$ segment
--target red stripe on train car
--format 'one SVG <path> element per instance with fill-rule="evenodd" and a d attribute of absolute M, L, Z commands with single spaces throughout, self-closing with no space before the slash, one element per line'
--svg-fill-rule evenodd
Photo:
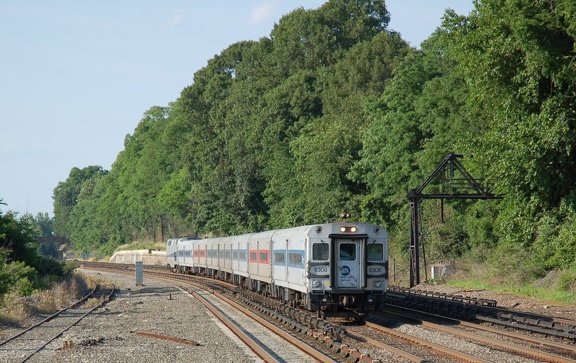
<path fill-rule="evenodd" d="M 206 249 L 201 249 L 203 250 L 194 250 L 194 252 L 193 256 L 196 257 L 206 257 Z"/>
<path fill-rule="evenodd" d="M 270 251 L 268 250 L 249 250 L 249 263 L 268 264 L 270 264 Z"/>

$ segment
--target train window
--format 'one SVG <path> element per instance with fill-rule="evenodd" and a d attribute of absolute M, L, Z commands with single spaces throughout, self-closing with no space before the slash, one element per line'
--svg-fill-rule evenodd
<path fill-rule="evenodd" d="M 344 243 L 340 244 L 340 260 L 343 261 L 355 261 L 356 259 L 356 245 L 352 243 Z"/>
<path fill-rule="evenodd" d="M 274 255 L 275 262 L 284 264 L 285 262 L 285 253 L 283 252 L 275 252 Z"/>
<path fill-rule="evenodd" d="M 291 265 L 298 265 L 302 264 L 302 255 L 299 253 L 289 253 L 289 261 Z"/>
<path fill-rule="evenodd" d="M 244 251 L 240 251 L 238 252 L 239 258 L 239 260 L 242 261 L 246 261 L 246 252 Z"/>
<path fill-rule="evenodd" d="M 329 244 L 325 243 L 314 243 L 312 246 L 312 254 L 313 260 L 317 260 L 324 261 L 328 260 L 329 256 Z"/>
<path fill-rule="evenodd" d="M 268 253 L 266 252 L 260 252 L 260 261 L 267 262 L 268 260 Z"/>
<path fill-rule="evenodd" d="M 250 252 L 250 261 L 255 261 L 257 260 L 257 256 L 256 252 Z"/>
<path fill-rule="evenodd" d="M 368 260 L 371 261 L 382 261 L 383 259 L 383 245 L 381 244 L 368 244 Z"/>

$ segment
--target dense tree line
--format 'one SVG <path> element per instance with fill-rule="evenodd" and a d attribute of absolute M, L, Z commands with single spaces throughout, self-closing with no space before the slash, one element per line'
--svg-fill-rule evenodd
<path fill-rule="evenodd" d="M 463 162 L 473 175 L 485 177 L 495 193 L 505 196 L 501 202 L 455 202 L 445 206 L 446 222 L 438 222 L 438 204 L 425 202 L 426 236 L 432 258 L 453 258 L 469 253 L 480 259 L 497 259 L 509 253 L 526 257 L 526 276 L 534 276 L 551 269 L 569 266 L 576 258 L 575 73 L 576 3 L 566 0 L 479 0 L 473 13 L 463 16 L 447 10 L 442 25 L 417 49 L 409 46 L 399 34 L 387 30 L 390 17 L 382 0 L 330 0 L 317 10 L 297 9 L 281 18 L 266 38 L 235 43 L 207 62 L 177 99 L 167 107 L 151 107 L 126 141 L 110 172 L 95 166 L 72 170 L 70 177 L 54 190 L 56 230 L 72 239 L 77 250 L 111 252 L 119 245 L 137 239 L 163 240 L 166 236 L 188 234 L 230 234 L 333 220 L 344 210 L 358 220 L 384 224 L 399 245 L 408 246 L 410 221 L 406 192 L 420 185 L 446 153 L 453 151 L 467 155 Z"/>
<path fill-rule="evenodd" d="M 52 282 L 68 275 L 72 272 L 60 261 L 43 255 L 41 246 L 35 240 L 40 236 L 47 236 L 51 234 L 51 220 L 47 213 L 39 213 L 35 218 L 30 215 L 19 216 L 13 212 L 3 213 L 0 209 L 0 306 L 2 296 L 9 292 L 15 292 L 25 295 L 29 295 L 36 289 L 48 287 Z M 1 199 L 0 204 L 4 204 Z"/>

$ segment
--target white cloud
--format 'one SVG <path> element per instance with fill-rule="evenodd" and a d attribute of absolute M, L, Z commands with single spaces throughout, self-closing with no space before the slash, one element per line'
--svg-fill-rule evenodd
<path fill-rule="evenodd" d="M 268 18 L 273 17 L 279 5 L 279 1 L 275 0 L 264 0 L 262 3 L 252 8 L 250 15 L 249 24 L 253 25 L 257 25 L 262 23 Z"/>
<path fill-rule="evenodd" d="M 185 11 L 182 9 L 175 11 L 171 16 L 168 22 L 169 27 L 172 28 L 176 26 L 184 19 L 185 15 Z"/>

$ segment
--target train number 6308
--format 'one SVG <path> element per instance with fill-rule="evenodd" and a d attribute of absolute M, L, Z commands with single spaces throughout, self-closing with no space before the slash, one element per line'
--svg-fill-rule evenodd
<path fill-rule="evenodd" d="M 368 270 L 368 274 L 375 275 L 381 275 L 385 273 L 385 268 L 382 266 L 369 266 L 367 270 Z"/>
<path fill-rule="evenodd" d="M 311 273 L 318 275 L 327 275 L 329 272 L 329 267 L 327 266 L 315 266 L 311 267 Z"/>

